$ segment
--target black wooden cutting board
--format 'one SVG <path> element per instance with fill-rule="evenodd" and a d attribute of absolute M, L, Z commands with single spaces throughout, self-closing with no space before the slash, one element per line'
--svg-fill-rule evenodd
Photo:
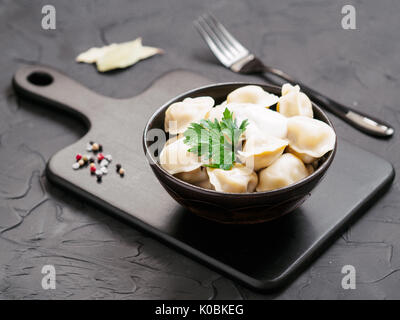
<path fill-rule="evenodd" d="M 74 144 L 62 149 L 50 159 L 47 169 L 48 179 L 69 190 L 146 231 L 170 245 L 255 289 L 268 290 L 284 285 L 291 279 L 327 245 L 333 240 L 340 230 L 379 196 L 393 179 L 394 171 L 390 163 L 339 138 L 336 157 L 324 180 L 317 187 L 311 196 L 299 209 L 276 221 L 264 224 L 243 226 L 221 225 L 198 218 L 178 205 L 163 189 L 153 174 L 142 151 L 142 131 L 147 121 L 156 109 L 173 97 L 188 90 L 207 84 L 212 81 L 186 71 L 175 71 L 163 76 L 141 94 L 129 99 L 114 99 L 97 94 L 52 68 L 41 66 L 25 66 L 16 72 L 13 82 L 18 93 L 35 100 L 47 107 L 58 107 L 72 112 L 86 122 L 89 129 L 86 135 Z M 103 145 L 105 154 L 112 154 L 113 160 L 110 171 L 100 184 L 91 176 L 87 168 L 75 171 L 71 168 L 76 153 L 84 153 L 88 141 L 98 141 Z M 112 168 L 119 161 L 127 171 L 122 179 Z"/>

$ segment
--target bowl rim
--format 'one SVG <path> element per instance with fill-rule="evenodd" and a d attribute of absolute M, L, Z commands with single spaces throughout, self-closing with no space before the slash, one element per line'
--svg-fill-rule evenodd
<path fill-rule="evenodd" d="M 295 183 L 285 187 L 267 191 L 239 193 L 235 193 L 223 192 L 210 189 L 206 189 L 189 183 L 178 178 L 166 171 L 158 162 L 148 150 L 147 141 L 147 134 L 150 126 L 158 114 L 173 103 L 178 101 L 189 95 L 197 92 L 203 90 L 232 85 L 241 85 L 239 86 L 255 85 L 260 86 L 268 92 L 268 89 L 280 90 L 280 87 L 272 85 L 253 82 L 219 82 L 195 88 L 182 93 L 172 98 L 165 103 L 154 112 L 147 122 L 143 131 L 142 142 L 145 156 L 149 162 L 150 166 L 156 166 L 168 179 L 177 183 L 186 188 L 213 196 L 219 196 L 236 198 L 239 197 L 263 197 L 271 195 L 271 196 L 292 191 L 306 184 L 315 178 L 324 174 L 331 164 L 335 156 L 337 148 L 337 136 L 335 128 L 327 115 L 316 103 L 311 100 L 313 109 L 314 108 L 324 116 L 327 122 L 323 121 L 329 125 L 335 132 L 335 142 L 333 150 L 329 151 L 330 153 L 324 163 L 316 170 L 311 174 Z M 164 133 L 166 133 L 163 128 Z"/>

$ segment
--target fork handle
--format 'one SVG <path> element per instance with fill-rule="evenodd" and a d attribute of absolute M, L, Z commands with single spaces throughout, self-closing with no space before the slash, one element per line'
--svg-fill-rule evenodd
<path fill-rule="evenodd" d="M 266 74 L 272 74 L 294 85 L 297 84 L 301 87 L 302 91 L 308 95 L 312 100 L 318 103 L 322 107 L 361 131 L 376 137 L 387 138 L 392 136 L 394 132 L 394 128 L 389 124 L 381 120 L 346 106 L 333 100 L 332 99 L 321 94 L 313 89 L 291 77 L 282 71 L 281 70 L 265 66 L 263 71 L 266 72 L 262 75 L 268 80 L 277 83 Z"/>

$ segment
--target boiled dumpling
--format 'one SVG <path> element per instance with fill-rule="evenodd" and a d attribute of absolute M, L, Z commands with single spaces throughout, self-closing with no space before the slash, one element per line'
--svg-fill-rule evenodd
<path fill-rule="evenodd" d="M 294 86 L 288 83 L 287 83 L 282 86 L 282 94 L 277 105 L 277 111 L 283 115 L 287 117 L 298 116 L 296 115 L 306 116 L 312 118 L 313 116 L 313 112 L 311 100 L 309 99 L 307 95 L 300 91 L 300 87 L 298 85 Z"/>
<path fill-rule="evenodd" d="M 286 138 L 287 132 L 287 118 L 275 111 L 257 105 L 241 103 L 229 103 L 225 106 L 232 112 L 234 117 L 237 121 L 238 125 L 243 121 L 247 119 L 249 123 L 246 129 L 245 134 L 247 139 L 254 135 L 257 136 L 273 136 L 282 139 Z"/>
<path fill-rule="evenodd" d="M 314 162 L 317 158 L 304 153 L 300 153 L 295 151 L 294 149 L 289 146 L 287 149 L 287 152 L 291 153 L 299 158 L 306 164 L 310 164 Z"/>
<path fill-rule="evenodd" d="M 213 98 L 204 96 L 206 97 L 188 98 L 184 99 L 183 101 L 174 103 L 167 108 L 165 115 L 165 120 L 164 124 L 166 133 L 174 134 L 183 133 L 189 126 L 193 122 L 198 122 L 205 117 L 205 116 L 211 109 L 214 105 L 214 101 Z"/>
<path fill-rule="evenodd" d="M 207 119 L 214 122 L 215 119 L 217 119 L 217 121 L 221 121 L 223 117 L 223 112 L 225 111 L 227 102 L 225 101 L 218 105 L 217 105 L 209 110 L 205 116 L 205 119 Z"/>
<path fill-rule="evenodd" d="M 315 172 L 315 169 L 311 164 L 307 164 L 306 167 L 309 175 L 310 175 Z"/>
<path fill-rule="evenodd" d="M 282 85 L 281 90 L 281 96 L 287 95 L 288 93 L 293 92 L 300 92 L 300 88 L 299 85 L 296 85 L 294 86 L 289 83 L 286 83 Z"/>
<path fill-rule="evenodd" d="M 235 164 L 233 168 L 229 170 L 218 169 L 214 168 L 207 168 L 207 172 L 211 183 L 216 191 L 232 193 L 240 193 L 253 192 L 257 184 L 258 180 L 256 173 L 252 170 L 248 168 L 241 164 Z"/>
<path fill-rule="evenodd" d="M 167 142 L 164 147 L 160 154 L 160 164 L 167 172 L 171 174 L 175 174 L 183 172 L 190 172 L 198 168 L 202 165 L 198 156 L 193 153 L 188 151 L 189 146 L 184 143 L 184 137 L 177 139 L 173 138 L 172 142 L 168 141 Z"/>
<path fill-rule="evenodd" d="M 220 122 L 226 108 L 233 113 L 233 118 L 236 119 L 238 126 L 243 121 L 247 119 L 249 123 L 246 129 L 245 134 L 248 139 L 251 135 L 262 136 L 264 135 L 269 136 L 273 136 L 282 139 L 286 137 L 287 131 L 287 118 L 275 111 L 270 110 L 259 105 L 248 103 L 223 103 L 211 109 L 207 114 L 205 118 L 212 121 L 216 119 Z"/>
<path fill-rule="evenodd" d="M 259 182 L 257 186 L 256 190 L 260 192 L 263 191 L 268 191 L 288 186 L 308 176 L 309 173 L 303 162 L 298 158 L 292 154 L 288 153 L 283 154 L 274 162 L 268 167 L 264 169 L 259 172 Z"/>
<path fill-rule="evenodd" d="M 212 189 L 207 172 L 206 168 L 202 167 L 198 168 L 188 172 L 182 172 L 175 174 L 175 177 L 182 180 L 194 185 L 204 188 L 208 189 Z"/>
<path fill-rule="evenodd" d="M 255 104 L 259 105 L 263 107 L 269 107 L 277 103 L 279 99 L 276 95 L 269 93 L 264 90 L 259 86 L 251 85 L 247 85 L 249 86 L 244 86 L 237 89 L 231 92 L 227 97 L 227 103 L 248 103 Z"/>
<path fill-rule="evenodd" d="M 287 140 L 276 138 L 272 136 L 259 136 L 254 135 L 249 137 L 246 141 L 242 151 L 238 151 L 238 157 L 247 167 L 257 171 L 264 168 L 268 166 L 276 160 L 283 152 L 288 144 Z"/>
<path fill-rule="evenodd" d="M 289 141 L 289 146 L 296 154 L 299 157 L 306 163 L 310 163 L 316 159 L 314 158 L 319 158 L 329 151 L 333 150 L 336 139 L 335 131 L 327 124 L 322 121 L 303 116 L 295 116 L 288 119 L 287 128 L 287 137 Z"/>

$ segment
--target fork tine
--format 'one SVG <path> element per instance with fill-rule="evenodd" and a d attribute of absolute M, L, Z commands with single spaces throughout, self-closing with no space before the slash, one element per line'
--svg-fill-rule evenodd
<path fill-rule="evenodd" d="M 239 51 L 242 53 L 248 53 L 248 50 L 243 46 L 232 36 L 230 32 L 228 32 L 226 28 L 223 25 L 223 24 L 218 21 L 212 14 L 208 13 L 207 15 L 209 18 L 219 30 L 226 38 L 229 43 Z"/>
<path fill-rule="evenodd" d="M 228 49 L 235 59 L 236 55 L 240 54 L 239 50 L 235 47 L 232 44 L 229 40 L 217 25 L 213 19 L 212 19 L 210 14 L 203 14 L 202 17 L 204 21 L 209 27 L 218 39 L 224 46 L 227 51 Z"/>
<path fill-rule="evenodd" d="M 235 58 L 234 53 L 232 53 L 227 44 L 223 42 L 215 31 L 214 29 L 205 18 L 204 16 L 199 17 L 199 21 L 206 30 L 211 38 L 223 53 L 226 56 L 230 59 Z"/>
<path fill-rule="evenodd" d="M 207 29 L 203 26 L 203 24 L 199 18 L 198 20 L 194 21 L 194 24 L 196 28 L 211 50 L 217 58 L 219 60 L 226 66 L 230 66 L 229 58 L 224 53 L 217 45 L 214 41 Z"/>

